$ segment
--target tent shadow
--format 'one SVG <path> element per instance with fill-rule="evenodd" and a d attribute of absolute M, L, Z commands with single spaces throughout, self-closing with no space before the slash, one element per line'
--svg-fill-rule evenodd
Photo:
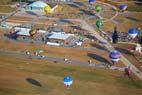
<path fill-rule="evenodd" d="M 31 84 L 35 86 L 37 86 L 42 87 L 42 86 L 39 81 L 36 80 L 31 78 L 26 78 L 26 81 Z"/>

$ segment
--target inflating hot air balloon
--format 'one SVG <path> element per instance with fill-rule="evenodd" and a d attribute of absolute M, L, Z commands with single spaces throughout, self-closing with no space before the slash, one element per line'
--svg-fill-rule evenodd
<path fill-rule="evenodd" d="M 120 52 L 116 50 L 114 50 L 110 52 L 109 56 L 112 62 L 114 63 L 119 61 L 121 56 Z"/>
<path fill-rule="evenodd" d="M 103 25 L 103 21 L 100 19 L 96 21 L 96 24 L 97 28 L 101 28 Z"/>
<path fill-rule="evenodd" d="M 102 9 L 101 5 L 96 5 L 95 10 L 97 12 L 101 12 L 102 10 Z"/>
<path fill-rule="evenodd" d="M 125 4 L 121 4 L 119 7 L 119 8 L 121 11 L 125 11 L 127 9 L 127 5 Z"/>
<path fill-rule="evenodd" d="M 89 4 L 93 4 L 97 1 L 95 0 L 89 0 L 89 2 L 88 0 Z"/>
<path fill-rule="evenodd" d="M 51 7 L 48 5 L 43 8 L 43 9 L 45 13 L 46 14 L 51 13 Z"/>
<path fill-rule="evenodd" d="M 124 72 L 125 70 L 125 75 L 126 75 L 130 78 L 131 78 L 130 75 L 131 74 L 130 65 L 129 67 L 125 67 Z"/>
<path fill-rule="evenodd" d="M 73 82 L 73 78 L 69 76 L 64 77 L 64 80 L 63 81 L 65 86 L 70 87 Z"/>
<path fill-rule="evenodd" d="M 138 30 L 135 28 L 130 28 L 128 31 L 128 35 L 132 38 L 134 39 L 138 34 Z"/>

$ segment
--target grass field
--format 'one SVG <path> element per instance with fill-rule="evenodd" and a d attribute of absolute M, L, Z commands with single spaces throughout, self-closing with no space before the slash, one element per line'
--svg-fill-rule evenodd
<path fill-rule="evenodd" d="M 129 11 L 142 12 L 142 4 L 132 3 L 128 2 L 130 3 L 124 3 L 128 5 L 127 11 L 128 10 Z M 116 3 L 108 1 L 106 2 L 114 5 L 118 7 L 119 9 L 119 5 L 123 3 Z M 124 1 L 126 0 L 122 0 Z M 137 0 L 135 0 L 135 1 L 136 1 Z"/>
<path fill-rule="evenodd" d="M 115 26 L 117 26 L 118 31 L 123 32 L 128 32 L 128 30 L 132 27 L 141 27 L 142 26 L 142 22 L 141 17 L 142 17 L 142 13 L 134 13 L 136 12 L 132 13 L 127 16 L 121 15 L 119 15 L 113 20 L 119 23 L 117 24 L 115 24 L 115 23 L 111 21 L 107 22 L 105 22 L 103 28 L 101 28 L 105 31 L 113 31 Z M 107 25 L 108 24 L 110 25 Z"/>
<path fill-rule="evenodd" d="M 0 85 L 0 95 L 51 95 L 80 95 L 119 95 L 123 94 L 136 95 L 141 95 L 142 93 L 142 82 L 134 78 L 134 80 L 132 81 L 128 79 L 124 76 L 122 72 L 114 71 L 109 71 L 90 68 L 83 68 L 79 66 L 67 65 L 61 64 L 57 64 L 50 62 L 45 61 L 33 60 L 32 61 L 28 59 L 17 58 L 6 56 L 0 56 Z M 64 86 L 62 82 L 64 76 L 67 76 L 65 75 L 70 75 L 73 77 L 74 81 L 73 85 L 68 89 L 64 87 Z M 31 79 L 35 82 L 32 83 L 27 80 L 27 79 Z M 40 86 L 36 85 L 40 83 Z"/>
<path fill-rule="evenodd" d="M 3 13 L 7 13 L 12 12 L 16 9 L 9 7 L 11 6 L 1 6 L 0 4 L 0 12 Z"/>
<path fill-rule="evenodd" d="M 101 62 L 110 63 L 110 59 L 109 58 L 108 53 L 103 47 L 99 46 L 98 45 L 94 43 L 90 44 L 94 47 L 98 48 L 98 49 L 88 50 L 82 50 L 78 48 L 79 49 L 73 48 L 58 47 L 54 46 L 42 45 L 29 43 L 19 42 L 11 42 L 7 40 L 0 40 L 0 45 L 1 49 L 13 51 L 20 51 L 18 52 L 26 51 L 30 51 L 32 53 L 38 49 L 43 49 L 44 51 L 45 52 L 41 55 L 45 55 L 53 57 L 58 57 L 71 59 L 75 60 L 79 60 L 85 62 L 89 62 L 87 61 L 91 59 L 93 63 L 100 64 Z M 121 61 L 120 63 L 119 61 L 120 66 L 124 66 Z M 96 58 L 99 57 L 99 59 Z M 97 46 L 99 47 L 96 47 Z M 98 57 L 95 57 L 96 56 Z"/>

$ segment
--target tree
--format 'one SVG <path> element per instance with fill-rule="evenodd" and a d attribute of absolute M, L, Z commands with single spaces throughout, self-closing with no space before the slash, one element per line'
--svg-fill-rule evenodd
<path fill-rule="evenodd" d="M 118 37 L 117 28 L 115 26 L 114 31 L 112 35 L 112 40 L 115 45 L 118 41 Z"/>

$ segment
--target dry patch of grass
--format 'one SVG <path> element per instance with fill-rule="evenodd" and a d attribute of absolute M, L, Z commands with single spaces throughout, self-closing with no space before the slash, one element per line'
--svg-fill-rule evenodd
<path fill-rule="evenodd" d="M 19 52 L 28 50 L 29 51 L 33 52 L 38 49 L 43 49 L 45 52 L 42 54 L 45 55 L 56 57 L 59 57 L 73 59 L 87 62 L 90 59 L 96 63 L 100 63 L 100 61 L 96 60 L 93 56 L 93 54 L 97 55 L 104 58 L 104 59 L 109 60 L 108 55 L 109 54 L 105 51 L 101 50 L 98 51 L 97 49 L 91 50 L 82 50 L 74 48 L 69 48 L 59 47 L 51 46 L 43 45 L 28 43 L 16 42 L 12 42 L 4 40 L 2 40 L 0 41 L 1 43 L 0 45 L 1 49 L 7 50 L 18 51 L 19 51 Z"/>
<path fill-rule="evenodd" d="M 11 6 L 0 6 L 0 12 L 5 13 L 13 12 L 15 9 L 10 7 Z"/>
<path fill-rule="evenodd" d="M 101 28 L 105 31 L 113 31 L 115 26 L 116 25 L 118 30 L 118 31 L 123 32 L 128 32 L 128 30 L 132 27 L 141 27 L 142 26 L 142 22 L 141 17 L 142 17 L 142 13 L 137 13 L 133 12 L 135 13 L 131 13 L 127 16 L 122 15 L 118 15 L 114 20 L 114 21 L 119 24 L 116 24 L 115 23 L 111 21 L 104 23 L 104 26 Z"/>
<path fill-rule="evenodd" d="M 1 74 L 0 81 L 0 95 L 26 95 L 55 95 L 59 94 L 60 95 L 68 95 L 66 94 L 73 95 L 105 95 L 118 95 L 123 94 L 136 95 L 140 95 L 142 94 L 141 87 L 142 89 L 141 81 L 139 81 L 135 79 L 135 81 L 131 81 L 123 76 L 123 73 L 117 71 L 103 70 L 88 68 L 82 68 L 78 66 L 67 65 L 61 64 L 56 64 L 51 62 L 35 60 L 30 61 L 27 59 L 10 57 L 6 56 L 0 56 L 0 76 Z M 69 89 L 65 88 L 62 82 L 64 76 L 66 76 L 67 75 L 71 75 L 74 79 L 73 85 Z M 25 79 L 30 78 L 40 83 L 41 87 L 35 85 L 31 83 Z M 30 64 L 25 64 L 28 63 Z"/>

